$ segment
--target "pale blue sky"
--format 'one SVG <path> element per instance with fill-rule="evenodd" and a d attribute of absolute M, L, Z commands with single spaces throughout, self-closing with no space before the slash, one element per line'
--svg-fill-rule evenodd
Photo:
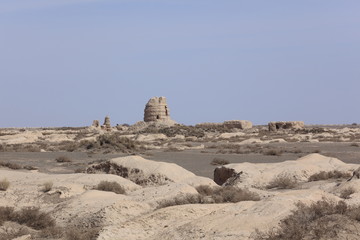
<path fill-rule="evenodd" d="M 81 126 L 89 125 L 95 119 L 102 120 L 107 114 L 111 116 L 112 124 L 131 123 L 142 120 L 144 107 L 150 96 L 167 96 L 171 117 L 180 123 L 191 124 L 202 122 L 221 122 L 225 120 L 242 119 L 250 120 L 257 125 L 277 120 L 302 120 L 308 123 L 338 124 L 360 122 L 360 0 L 300 0 L 296 1 L 282 0 L 228 0 L 224 1 L 200 0 L 1 0 L 0 8 L 0 127 Z"/>

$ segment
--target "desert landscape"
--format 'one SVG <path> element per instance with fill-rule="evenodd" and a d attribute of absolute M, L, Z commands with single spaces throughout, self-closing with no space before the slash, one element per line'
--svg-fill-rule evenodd
<path fill-rule="evenodd" d="M 241 239 L 360 239 L 360 213 L 360 161 L 360 127 L 355 123 L 348 125 L 307 125 L 300 121 L 292 122 L 271 122 L 267 125 L 253 125 L 249 120 L 232 120 L 221 123 L 200 123 L 193 126 L 179 124 L 170 118 L 170 112 L 165 97 L 154 97 L 145 105 L 144 120 L 131 125 L 125 124 L 111 125 L 110 117 L 106 116 L 103 125 L 97 119 L 88 127 L 36 128 L 0 128 L 0 239 L 64 239 L 68 240 L 83 239 L 113 240 L 167 239 L 171 240 L 192 239 L 236 240 Z"/>

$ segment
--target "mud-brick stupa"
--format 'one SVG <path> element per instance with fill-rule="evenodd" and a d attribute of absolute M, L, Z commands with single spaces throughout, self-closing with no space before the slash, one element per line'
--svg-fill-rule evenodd
<path fill-rule="evenodd" d="M 144 114 L 144 121 L 146 122 L 159 121 L 171 121 L 169 111 L 166 100 L 166 97 L 152 97 L 148 102 L 145 107 Z"/>

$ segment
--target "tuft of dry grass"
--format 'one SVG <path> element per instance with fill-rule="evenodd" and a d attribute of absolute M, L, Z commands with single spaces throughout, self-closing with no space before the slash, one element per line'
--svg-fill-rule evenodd
<path fill-rule="evenodd" d="M 7 221 L 13 221 L 23 225 L 25 225 L 34 229 L 39 230 L 55 226 L 55 220 L 51 217 L 49 213 L 45 213 L 40 211 L 39 208 L 35 207 L 25 207 L 18 211 L 12 211 L 8 217 Z"/>
<path fill-rule="evenodd" d="M 215 158 L 211 161 L 211 165 L 219 166 L 228 164 L 231 163 L 227 160 L 220 158 Z"/>
<path fill-rule="evenodd" d="M 15 170 L 16 170 L 23 168 L 19 165 L 15 163 L 5 162 L 0 162 L 0 167 L 5 167 Z"/>
<path fill-rule="evenodd" d="M 74 170 L 74 173 L 85 173 L 86 172 L 86 168 L 78 168 Z"/>
<path fill-rule="evenodd" d="M 97 239 L 100 228 L 98 227 L 93 228 L 89 229 L 81 229 L 73 227 L 72 227 L 68 229 L 67 230 L 65 234 L 65 240 L 93 240 Z"/>
<path fill-rule="evenodd" d="M 108 191 L 113 192 L 117 194 L 125 194 L 125 189 L 118 183 L 114 181 L 110 182 L 111 181 L 101 181 L 96 187 L 95 189 L 97 190 L 104 191 Z"/>
<path fill-rule="evenodd" d="M 353 187 L 350 187 L 343 189 L 340 194 L 340 197 L 344 199 L 349 199 L 352 194 L 355 193 L 355 189 Z"/>
<path fill-rule="evenodd" d="M 291 189 L 296 187 L 297 185 L 297 180 L 292 177 L 286 174 L 281 174 L 277 176 L 271 181 L 269 183 L 266 187 L 268 189 L 276 188 L 279 189 Z"/>
<path fill-rule="evenodd" d="M 52 189 L 53 185 L 53 182 L 52 181 L 48 181 L 44 183 L 43 184 L 42 191 L 46 193 L 47 192 L 48 192 Z"/>
<path fill-rule="evenodd" d="M 348 178 L 352 176 L 352 174 L 348 172 L 343 172 L 336 170 L 332 170 L 334 171 L 327 171 L 329 172 L 323 171 L 318 172 L 320 173 L 316 173 L 310 176 L 308 180 L 309 182 L 313 181 L 317 181 L 331 179 Z"/>
<path fill-rule="evenodd" d="M 65 156 L 60 156 L 56 158 L 55 161 L 59 163 L 72 162 L 72 161 L 69 157 Z"/>
<path fill-rule="evenodd" d="M 339 239 L 339 233 L 347 232 L 352 235 L 353 233 L 348 232 L 348 226 L 354 224 L 358 221 L 360 221 L 360 207 L 350 207 L 343 201 L 338 202 L 330 200 L 324 198 L 321 200 L 308 205 L 300 202 L 296 204 L 297 209 L 293 210 L 291 214 L 280 222 L 279 228 L 271 230 L 267 232 L 260 232 L 258 229 L 253 239 L 260 240 L 281 240 L 290 239 L 294 240 L 311 239 Z"/>
<path fill-rule="evenodd" d="M 242 189 L 235 187 L 231 186 L 221 187 L 211 187 L 207 185 L 201 185 L 196 188 L 199 194 L 189 194 L 176 196 L 174 199 L 166 200 L 160 202 L 158 208 L 162 208 L 171 206 L 189 204 L 201 204 L 208 203 L 206 204 L 215 203 L 234 203 L 242 201 L 259 201 L 260 199 L 259 195 L 250 191 L 246 189 Z"/>
<path fill-rule="evenodd" d="M 5 177 L 4 179 L 0 181 L 0 191 L 6 191 L 10 185 L 10 183 Z"/>
<path fill-rule="evenodd" d="M 29 229 L 23 226 L 26 226 L 38 231 L 35 232 L 31 231 L 32 239 L 54 239 L 77 240 L 95 240 L 97 237 L 101 227 L 95 227 L 89 228 L 69 226 L 63 227 L 56 226 L 55 220 L 51 217 L 49 213 L 42 212 L 36 207 L 26 207 L 19 210 L 15 211 L 13 207 L 6 207 L 0 206 L 0 226 L 7 221 L 15 222 L 22 225 L 19 229 L 2 234 L 1 233 L 0 239 L 13 239 L 17 237 L 29 234 Z"/>
<path fill-rule="evenodd" d="M 350 146 L 356 147 L 360 147 L 360 145 L 357 143 L 351 143 Z"/>
<path fill-rule="evenodd" d="M 282 150 L 275 149 L 271 149 L 263 152 L 264 155 L 275 156 L 280 156 L 284 153 L 283 152 Z"/>

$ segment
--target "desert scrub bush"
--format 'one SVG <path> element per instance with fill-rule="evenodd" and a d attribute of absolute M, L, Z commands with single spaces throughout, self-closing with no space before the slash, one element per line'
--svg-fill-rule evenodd
<path fill-rule="evenodd" d="M 332 170 L 334 171 L 321 171 L 310 176 L 308 180 L 309 182 L 313 181 L 317 181 L 331 179 L 348 178 L 352 176 L 352 174 L 348 172 L 343 172 L 336 170 Z"/>
<path fill-rule="evenodd" d="M 357 143 L 351 143 L 350 146 L 355 147 L 359 147 L 360 145 Z"/>
<path fill-rule="evenodd" d="M 219 166 L 228 164 L 231 163 L 227 160 L 220 158 L 215 158 L 211 161 L 211 165 Z"/>
<path fill-rule="evenodd" d="M 255 239 L 284 240 L 290 239 L 294 240 L 311 239 L 338 239 L 339 233 L 347 231 L 347 234 L 351 234 L 347 228 L 349 224 L 351 225 L 360 220 L 360 218 L 356 219 L 360 212 L 360 207 L 349 208 L 344 201 L 337 202 L 326 199 L 322 199 L 309 205 L 300 202 L 296 204 L 296 209 L 287 217 L 280 221 L 279 228 L 268 232 L 263 232 L 257 231 Z M 349 239 L 353 239 L 353 238 L 348 235 Z"/>
<path fill-rule="evenodd" d="M 0 162 L 0 167 L 5 167 L 10 169 L 17 170 L 22 168 L 19 164 L 7 162 Z"/>
<path fill-rule="evenodd" d="M 291 189 L 296 187 L 297 185 L 297 180 L 290 176 L 286 174 L 278 174 L 274 179 L 270 181 L 266 187 L 268 189 L 276 188 L 279 189 Z"/>
<path fill-rule="evenodd" d="M 270 150 L 263 151 L 264 156 L 265 155 L 274 156 L 280 156 L 284 153 L 283 152 L 282 150 L 274 149 L 268 149 Z"/>
<path fill-rule="evenodd" d="M 117 194 L 125 194 L 125 189 L 118 183 L 114 181 L 110 182 L 111 181 L 101 181 L 96 187 L 95 189 L 97 190 L 104 191 L 108 191 L 113 192 Z"/>
<path fill-rule="evenodd" d="M 37 170 L 38 168 L 30 165 L 26 165 L 22 168 L 28 170 L 30 171 L 31 170 Z"/>
<path fill-rule="evenodd" d="M 45 193 L 50 191 L 51 190 L 53 186 L 53 182 L 52 181 L 48 181 L 44 183 L 43 183 L 42 187 L 42 191 L 45 192 Z"/>
<path fill-rule="evenodd" d="M 101 230 L 99 227 L 91 228 L 81 228 L 71 227 L 69 228 L 68 228 L 65 234 L 65 240 L 96 240 L 99 234 L 100 229 Z"/>
<path fill-rule="evenodd" d="M 6 191 L 10 185 L 10 183 L 5 177 L 4 179 L 0 181 L 0 191 Z"/>
<path fill-rule="evenodd" d="M 171 206 L 189 204 L 201 204 L 222 203 L 234 203 L 242 201 L 259 201 L 260 199 L 259 195 L 248 190 L 235 187 L 231 186 L 221 187 L 213 187 L 206 185 L 201 185 L 195 188 L 199 194 L 189 194 L 176 196 L 174 199 L 164 200 L 159 203 L 158 208 L 162 208 Z"/>
<path fill-rule="evenodd" d="M 26 207 L 16 211 L 15 212 L 13 208 L 4 209 L 7 213 L 6 218 L 4 221 L 11 221 L 16 222 L 20 224 L 25 225 L 34 229 L 39 230 L 55 226 L 55 220 L 51 217 L 49 213 L 45 213 L 40 211 L 39 208 L 33 207 Z"/>
<path fill-rule="evenodd" d="M 85 173 L 86 172 L 86 168 L 78 168 L 74 170 L 74 173 Z"/>
<path fill-rule="evenodd" d="M 352 194 L 355 193 L 355 189 L 353 187 L 349 187 L 344 189 L 340 192 L 340 197 L 344 199 L 349 199 Z"/>
<path fill-rule="evenodd" d="M 242 189 L 235 187 L 231 186 L 228 186 L 224 187 L 214 188 L 214 192 L 211 196 L 215 203 L 221 203 L 230 202 L 234 203 L 242 201 L 259 201 L 260 199 L 259 195 L 250 191 L 246 189 Z"/>
<path fill-rule="evenodd" d="M 201 195 L 197 194 L 187 194 L 183 195 L 180 195 L 175 197 L 175 198 L 167 200 L 163 200 L 159 202 L 157 209 L 173 206 L 179 205 L 192 204 L 196 204 L 203 203 L 204 200 Z"/>
<path fill-rule="evenodd" d="M 118 133 L 114 133 L 112 134 L 106 134 L 98 136 L 95 141 L 82 141 L 80 142 L 80 146 L 85 148 L 86 150 L 90 150 L 94 151 L 101 150 L 109 152 L 114 151 L 126 153 L 130 153 L 136 151 L 142 150 L 143 146 L 138 142 L 125 137 L 124 137 Z"/>
<path fill-rule="evenodd" d="M 61 163 L 72 162 L 72 161 L 69 157 L 65 156 L 60 156 L 56 158 L 55 161 L 59 163 Z"/>
<path fill-rule="evenodd" d="M 197 187 L 196 188 L 196 189 L 201 196 L 205 196 L 210 197 L 216 203 L 233 202 L 233 203 L 241 201 L 256 201 L 260 200 L 260 198 L 257 193 L 250 192 L 250 191 L 246 189 L 242 189 L 237 187 L 231 186 L 219 187 L 221 186 L 211 187 L 207 185 L 201 185 Z"/>
<path fill-rule="evenodd" d="M 181 125 L 179 124 L 177 124 L 171 127 L 162 128 L 158 130 L 158 133 L 161 133 L 167 136 L 168 137 L 174 137 L 177 135 L 182 135 L 186 137 L 193 137 L 202 138 L 205 136 L 205 132 L 204 129 L 198 127 Z M 148 131 L 147 129 L 145 132 Z"/>
<path fill-rule="evenodd" d="M 12 207 L 0 206 L 0 226 L 4 223 L 2 222 L 9 221 L 10 217 L 13 213 L 14 212 L 14 208 Z"/>
<path fill-rule="evenodd" d="M 321 153 L 321 150 L 320 149 L 316 149 L 311 152 L 313 153 Z"/>

